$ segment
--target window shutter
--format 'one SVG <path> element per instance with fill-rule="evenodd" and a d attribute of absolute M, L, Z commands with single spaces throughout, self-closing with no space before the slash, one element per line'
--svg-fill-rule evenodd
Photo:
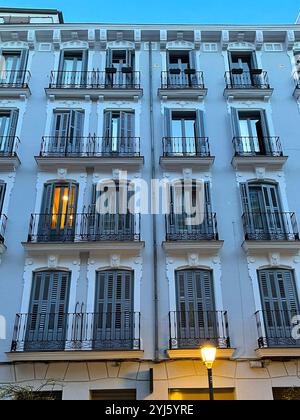
<path fill-rule="evenodd" d="M 168 108 L 165 108 L 164 112 L 165 120 L 165 136 L 169 138 L 172 137 L 172 131 L 171 127 L 172 121 L 172 110 Z"/>
<path fill-rule="evenodd" d="M 18 120 L 19 112 L 18 110 L 13 110 L 12 112 L 11 110 L 10 118 L 9 133 L 9 137 L 15 137 L 16 133 Z"/>
<path fill-rule="evenodd" d="M 4 202 L 4 198 L 6 189 L 6 184 L 2 182 L 0 182 L 0 215 L 1 215 L 3 207 Z"/>
<path fill-rule="evenodd" d="M 267 115 L 265 110 L 261 110 L 260 112 L 261 118 L 261 122 L 263 135 L 264 137 L 268 137 L 270 136 L 268 124 Z M 268 145 L 268 142 L 267 143 Z"/>
<path fill-rule="evenodd" d="M 31 297 L 30 310 L 27 328 L 27 338 L 25 348 L 38 350 L 39 348 L 62 349 L 65 347 L 66 323 L 67 317 L 70 282 L 70 273 L 60 272 L 42 272 L 34 274 Z"/>
<path fill-rule="evenodd" d="M 52 131 L 53 135 L 54 136 L 58 138 L 64 138 L 68 137 L 69 133 L 70 119 L 70 112 L 55 112 L 54 115 L 53 123 L 53 127 Z"/>
<path fill-rule="evenodd" d="M 65 55 L 65 51 L 63 50 L 61 50 L 60 55 L 59 64 L 58 71 L 61 72 L 64 70 L 64 65 Z"/>
<path fill-rule="evenodd" d="M 96 327 L 94 340 L 97 346 L 101 347 L 105 347 L 106 340 L 110 347 L 121 348 L 119 347 L 132 348 L 133 330 L 133 273 L 125 271 L 110 271 L 108 272 L 101 272 L 97 274 L 97 283 L 95 307 L 95 323 Z"/>
<path fill-rule="evenodd" d="M 196 136 L 199 137 L 205 137 L 205 126 L 204 111 L 200 110 L 197 110 L 196 113 L 196 132 L 197 130 Z"/>
<path fill-rule="evenodd" d="M 126 63 L 127 67 L 132 67 L 133 69 L 134 65 L 134 51 L 131 49 L 126 49 Z"/>
<path fill-rule="evenodd" d="M 25 72 L 27 67 L 28 58 L 29 52 L 27 49 L 23 49 L 21 52 L 20 57 L 20 68 L 21 72 Z"/>
<path fill-rule="evenodd" d="M 110 111 L 108 111 L 104 113 L 104 137 L 107 138 L 111 138 L 112 134 L 112 112 Z"/>
<path fill-rule="evenodd" d="M 211 189 L 210 182 L 206 182 L 204 183 L 205 193 L 205 199 L 206 211 L 207 215 L 210 215 L 212 212 L 211 192 Z"/>
<path fill-rule="evenodd" d="M 112 59 L 113 61 L 113 50 L 109 48 L 108 50 L 107 48 L 106 55 L 106 67 L 110 68 L 111 67 L 113 66 Z"/>
<path fill-rule="evenodd" d="M 250 213 L 251 211 L 251 206 L 249 192 L 249 187 L 248 183 L 241 183 L 240 186 L 241 196 L 243 211 L 246 213 Z"/>
<path fill-rule="evenodd" d="M 89 53 L 90 52 L 86 49 L 82 51 L 82 71 L 85 72 L 88 70 L 88 65 Z"/>
<path fill-rule="evenodd" d="M 196 70 L 197 66 L 196 65 L 196 53 L 193 49 L 192 51 L 189 51 L 189 60 L 190 68 Z"/>
<path fill-rule="evenodd" d="M 83 136 L 83 129 L 84 117 L 84 113 L 85 112 L 72 110 L 70 114 L 70 118 L 69 135 L 70 138 L 79 138 Z"/>
<path fill-rule="evenodd" d="M 53 195 L 55 183 L 49 183 L 49 184 L 45 184 L 44 189 L 42 204 L 41 213 L 46 215 L 50 215 L 52 211 L 53 199 Z"/>
<path fill-rule="evenodd" d="M 239 113 L 237 109 L 233 107 L 231 109 L 231 116 L 233 135 L 235 137 L 240 137 L 241 135 L 240 130 L 239 117 Z"/>

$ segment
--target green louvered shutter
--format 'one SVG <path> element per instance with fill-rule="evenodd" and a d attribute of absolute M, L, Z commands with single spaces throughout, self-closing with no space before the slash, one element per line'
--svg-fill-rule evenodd
<path fill-rule="evenodd" d="M 70 284 L 70 272 L 42 272 L 34 274 L 31 297 L 30 308 L 27 323 L 27 330 L 25 347 L 27 351 L 52 350 L 64 350 L 68 315 L 67 316 Z"/>
<path fill-rule="evenodd" d="M 186 271 L 177 271 L 176 276 L 177 308 L 178 342 L 180 347 L 199 347 L 205 340 L 209 339 L 213 341 L 217 340 L 218 333 L 217 328 L 217 322 L 215 308 L 213 284 L 212 275 L 210 271 L 200 270 L 190 270 Z"/>
<path fill-rule="evenodd" d="M 300 345 L 300 339 L 297 343 L 292 337 L 292 318 L 300 313 L 299 301 L 295 282 L 293 272 L 288 270 L 263 270 L 259 272 L 260 290 L 263 310 L 266 335 L 268 346 L 273 347 L 271 346 L 279 347 L 292 346 L 296 344 Z"/>
<path fill-rule="evenodd" d="M 1 215 L 3 207 L 4 202 L 4 198 L 6 189 L 6 184 L 4 182 L 0 182 L 0 215 Z"/>
<path fill-rule="evenodd" d="M 97 273 L 97 281 L 95 305 L 94 349 L 133 349 L 134 328 L 133 299 L 133 273 L 128 271 L 109 271 Z"/>

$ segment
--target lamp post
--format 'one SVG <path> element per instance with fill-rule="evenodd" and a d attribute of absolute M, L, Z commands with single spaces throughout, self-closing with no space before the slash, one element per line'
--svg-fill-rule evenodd
<path fill-rule="evenodd" d="M 213 379 L 212 368 L 216 358 L 216 355 L 217 349 L 211 346 L 206 346 L 201 349 L 201 351 L 202 359 L 208 371 L 208 375 L 209 389 L 210 400 L 213 401 L 214 399 Z"/>

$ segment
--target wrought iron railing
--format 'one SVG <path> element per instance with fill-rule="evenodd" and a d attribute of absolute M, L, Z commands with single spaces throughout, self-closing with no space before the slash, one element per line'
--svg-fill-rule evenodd
<path fill-rule="evenodd" d="M 164 137 L 163 140 L 163 153 L 164 157 L 210 157 L 210 150 L 209 141 L 207 137 Z"/>
<path fill-rule="evenodd" d="M 262 311 L 259 311 L 255 314 L 256 318 L 258 333 L 258 342 L 259 348 L 263 348 L 296 347 L 300 347 L 300 338 L 298 339 L 294 334 L 295 329 L 294 328 L 298 321 L 297 320 L 299 316 L 299 311 L 295 310 L 266 310 Z M 294 322 L 295 318 L 297 322 Z"/>
<path fill-rule="evenodd" d="M 182 71 L 179 69 L 174 69 L 167 71 L 163 71 L 161 75 L 161 88 L 164 89 L 205 89 L 204 79 L 203 72 L 196 71 L 192 69 Z"/>
<path fill-rule="evenodd" d="M 215 311 L 178 311 L 174 312 L 170 312 L 169 317 L 170 341 L 170 349 L 191 348 L 197 348 L 197 349 L 206 344 L 210 344 L 220 348 L 230 348 L 229 330 L 227 312 Z"/>
<path fill-rule="evenodd" d="M 188 241 L 211 240 L 219 240 L 218 230 L 217 223 L 217 217 L 215 213 L 197 214 L 193 217 L 186 214 L 174 214 L 172 213 L 166 216 L 166 241 Z"/>
<path fill-rule="evenodd" d="M 43 137 L 41 147 L 40 157 L 45 157 L 140 157 L 140 137 L 98 137 L 94 136 L 84 137 L 54 136 L 50 137 Z"/>
<path fill-rule="evenodd" d="M 140 313 L 136 312 L 121 312 L 81 313 L 65 313 L 61 312 L 45 313 L 17 314 L 14 329 L 11 352 L 32 352 L 55 351 L 78 351 L 82 350 L 86 351 L 121 350 L 138 350 L 141 348 L 140 335 Z"/>
<path fill-rule="evenodd" d="M 4 238 L 6 229 L 7 221 L 7 216 L 3 214 L 0 214 L 0 243 L 4 244 Z"/>
<path fill-rule="evenodd" d="M 0 136 L 0 157 L 13 157 L 17 156 L 17 152 L 20 142 L 19 138 L 16 136 Z"/>
<path fill-rule="evenodd" d="M 94 211 L 87 211 L 89 212 L 78 214 L 71 213 L 65 214 L 33 214 L 31 217 L 28 238 L 28 242 L 38 242 L 42 243 L 55 242 L 87 242 L 110 241 L 140 241 L 141 223 L 141 219 L 139 214 L 101 214 Z"/>
<path fill-rule="evenodd" d="M 225 81 L 227 89 L 270 89 L 270 86 L 267 72 L 259 69 L 254 69 L 250 71 L 244 71 L 241 69 L 234 69 L 225 73 Z"/>
<path fill-rule="evenodd" d="M 260 138 L 256 137 L 234 137 L 233 144 L 235 152 L 235 156 L 266 156 L 279 157 L 283 156 L 283 152 L 281 143 L 279 137 L 268 137 L 264 136 Z"/>
<path fill-rule="evenodd" d="M 57 89 L 64 88 L 99 89 L 140 89 L 140 72 L 125 68 L 121 71 L 115 71 L 117 70 L 112 68 L 105 71 L 94 70 L 92 71 L 52 71 L 50 78 L 49 88 L 55 88 Z"/>
<path fill-rule="evenodd" d="M 247 212 L 242 215 L 245 237 L 246 240 L 264 240 L 269 241 L 273 240 L 282 241 L 288 240 L 293 241 L 299 240 L 299 233 L 297 221 L 295 213 L 285 212 L 264 212 Z"/>
<path fill-rule="evenodd" d="M 25 70 L 18 70 L 14 71 L 6 70 L 0 70 L 0 88 L 28 88 L 29 83 L 31 76 L 30 72 Z"/>

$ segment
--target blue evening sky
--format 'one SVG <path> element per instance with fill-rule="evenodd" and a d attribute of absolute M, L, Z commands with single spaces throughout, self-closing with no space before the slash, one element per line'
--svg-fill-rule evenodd
<path fill-rule="evenodd" d="M 55 8 L 63 11 L 66 22 L 92 22 L 115 23 L 193 23 L 197 24 L 214 23 L 250 24 L 277 23 L 294 23 L 300 10 L 300 0 L 186 0 L 182 1 L 174 0 L 54 0 L 9 0 L 0 2 L 0 7 Z"/>

